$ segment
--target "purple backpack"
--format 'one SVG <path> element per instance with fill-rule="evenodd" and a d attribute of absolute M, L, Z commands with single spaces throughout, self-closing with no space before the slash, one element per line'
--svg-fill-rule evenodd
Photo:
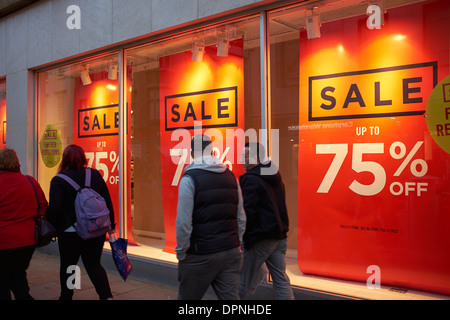
<path fill-rule="evenodd" d="M 75 203 L 76 223 L 74 224 L 74 228 L 79 236 L 83 239 L 91 239 L 106 234 L 110 229 L 111 224 L 109 214 L 109 210 L 103 197 L 94 190 L 90 188 L 91 178 L 91 168 L 86 168 L 85 186 L 82 188 L 74 181 L 69 177 L 63 174 L 58 174 L 57 176 L 67 181 L 77 192 Z"/>

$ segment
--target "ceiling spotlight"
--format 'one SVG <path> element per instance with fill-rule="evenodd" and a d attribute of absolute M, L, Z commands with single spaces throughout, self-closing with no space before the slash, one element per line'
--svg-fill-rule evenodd
<path fill-rule="evenodd" d="M 308 39 L 319 38 L 321 37 L 320 28 L 320 17 L 318 13 L 314 13 L 314 9 L 312 10 L 311 11 L 312 15 L 305 18 L 307 34 Z"/>
<path fill-rule="evenodd" d="M 192 60 L 196 62 L 202 62 L 205 49 L 204 43 L 199 40 L 200 41 L 195 42 L 193 46 L 193 49 Z"/>
<path fill-rule="evenodd" d="M 217 51 L 217 56 L 222 57 L 227 57 L 230 45 L 229 43 L 229 39 L 225 37 L 219 37 L 218 39 L 217 46 L 218 50 Z"/>
<path fill-rule="evenodd" d="M 108 79 L 112 80 L 116 80 L 117 79 L 118 69 L 118 65 L 113 63 L 112 63 L 108 65 Z"/>
<path fill-rule="evenodd" d="M 92 83 L 92 81 L 89 74 L 89 69 L 87 67 L 83 67 L 81 71 L 80 75 L 83 85 L 88 85 Z"/>

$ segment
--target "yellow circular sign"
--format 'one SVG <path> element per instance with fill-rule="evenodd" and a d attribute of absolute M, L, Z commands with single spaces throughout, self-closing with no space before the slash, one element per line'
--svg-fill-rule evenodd
<path fill-rule="evenodd" d="M 449 154 L 450 154 L 450 76 L 448 76 L 440 82 L 433 90 L 428 99 L 426 113 L 426 120 L 429 132 L 438 146 Z"/>
<path fill-rule="evenodd" d="M 39 143 L 40 147 L 40 151 L 42 159 L 47 168 L 51 168 L 55 167 L 61 159 L 62 153 L 62 147 L 60 133 L 58 129 L 53 125 L 48 125 L 45 130 Z"/>

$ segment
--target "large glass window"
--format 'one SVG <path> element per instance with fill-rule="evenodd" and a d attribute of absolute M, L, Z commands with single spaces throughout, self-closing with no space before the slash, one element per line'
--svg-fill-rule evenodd
<path fill-rule="evenodd" d="M 297 248 L 297 263 L 294 283 L 309 286 L 309 278 L 300 275 L 314 275 L 366 282 L 370 276 L 374 286 L 381 282 L 385 285 L 392 285 L 450 294 L 449 269 L 450 255 L 443 249 L 450 244 L 445 232 L 440 232 L 441 226 L 450 222 L 445 212 L 449 204 L 449 147 L 445 128 L 449 126 L 445 111 L 448 98 L 449 76 L 450 3 L 443 0 L 418 1 L 414 0 L 354 1 L 317 1 L 314 8 L 301 5 L 271 12 L 269 16 L 270 50 L 270 94 L 272 128 L 280 129 L 280 170 L 285 180 L 291 224 L 289 248 Z"/>
<path fill-rule="evenodd" d="M 286 203 L 289 216 L 290 228 L 288 239 L 289 257 L 295 256 L 295 250 L 297 246 L 297 226 L 298 172 L 297 168 L 298 160 L 298 116 L 299 94 L 298 90 L 299 76 L 299 38 L 301 26 L 298 17 L 298 8 L 287 14 L 283 12 L 270 14 L 269 24 L 270 46 L 270 80 L 271 128 L 279 131 L 279 167 L 286 189 Z"/>
<path fill-rule="evenodd" d="M 6 100 L 6 81 L 0 81 L 0 149 L 2 149 L 6 147 L 6 133 L 7 121 Z"/>
<path fill-rule="evenodd" d="M 243 173 L 243 166 L 236 162 L 240 161 L 239 138 L 227 137 L 227 134 L 237 136 L 250 129 L 257 131 L 261 128 L 259 18 L 251 18 L 201 30 L 182 36 L 134 48 L 126 51 L 127 68 L 131 71 L 131 100 L 127 102 L 131 107 L 131 144 L 133 235 L 137 242 L 161 249 L 153 253 L 153 257 L 168 259 L 172 258 L 164 252 L 173 252 L 175 245 L 175 225 L 178 185 L 184 166 L 190 162 L 190 137 L 201 132 L 212 136 L 216 155 L 238 176 Z"/>
<path fill-rule="evenodd" d="M 255 137 L 261 140 L 262 119 L 269 117 L 268 129 L 279 130 L 269 145 L 276 156 L 286 189 L 286 199 L 290 221 L 287 262 L 292 284 L 328 291 L 330 283 L 317 281 L 316 276 L 357 281 L 365 285 L 370 272 L 381 271 L 383 284 L 401 286 L 449 294 L 450 255 L 443 249 L 450 244 L 440 226 L 450 223 L 446 210 L 449 205 L 449 145 L 445 137 L 450 134 L 446 104 L 449 100 L 450 5 L 447 0 L 391 0 L 362 2 L 358 0 L 315 1 L 315 8 L 301 4 L 270 11 L 268 15 L 268 92 L 261 92 L 261 80 L 260 15 L 206 27 L 124 50 L 123 97 L 119 102 L 118 53 L 109 54 L 38 73 L 38 131 L 39 145 L 38 180 L 46 193 L 57 170 L 65 146 L 75 142 L 85 149 L 89 165 L 101 171 L 115 202 L 116 219 L 119 223 L 119 183 L 123 188 L 124 217 L 130 252 L 175 263 L 175 226 L 178 186 L 184 167 L 190 163 L 190 140 L 194 134 L 205 133 L 212 137 L 215 155 L 239 177 L 245 171 L 239 162 L 244 142 Z M 6 85 L 0 81 L 0 140 L 6 137 Z M 126 157 L 126 181 L 119 181 L 119 124 L 125 123 L 121 140 Z M 360 286 L 340 293 L 369 297 Z M 261 96 L 268 97 L 268 114 L 261 115 Z"/>
<path fill-rule="evenodd" d="M 118 156 L 119 111 L 118 104 L 118 54 L 110 54 L 105 56 L 55 68 L 38 74 L 38 132 L 39 144 L 38 179 L 44 191 L 48 194 L 51 180 L 57 173 L 63 150 L 69 144 L 77 144 L 83 147 L 88 161 L 88 166 L 98 169 L 107 183 L 113 201 L 117 223 L 119 211 L 118 206 L 119 201 Z"/>

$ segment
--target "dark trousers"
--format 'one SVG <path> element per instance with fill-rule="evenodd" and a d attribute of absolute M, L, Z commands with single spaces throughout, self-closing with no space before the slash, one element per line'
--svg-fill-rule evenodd
<path fill-rule="evenodd" d="M 210 285 L 212 286 L 216 295 L 219 300 L 239 300 L 238 287 L 238 280 L 243 258 L 239 248 L 235 248 L 230 250 L 209 254 L 187 254 L 185 259 L 179 262 L 178 266 L 179 290 L 178 300 L 201 300 Z"/>
<path fill-rule="evenodd" d="M 0 250 L 0 300 L 11 300 L 11 291 L 12 291 L 16 300 L 34 300 L 29 293 L 29 289 L 26 272 L 36 246 L 28 246 L 9 249 L 4 250 Z"/>
<path fill-rule="evenodd" d="M 81 256 L 83 264 L 91 281 L 93 284 L 98 295 L 101 300 L 105 300 L 108 298 L 112 298 L 112 294 L 110 288 L 106 272 L 100 262 L 106 235 L 91 239 L 84 240 L 79 237 L 76 232 L 65 232 L 58 236 L 58 241 L 60 256 L 60 277 L 61 293 L 60 300 L 71 300 L 73 296 L 74 290 L 67 287 L 67 280 L 73 275 L 73 271 L 68 272 L 68 268 L 77 264 L 80 257 Z"/>

